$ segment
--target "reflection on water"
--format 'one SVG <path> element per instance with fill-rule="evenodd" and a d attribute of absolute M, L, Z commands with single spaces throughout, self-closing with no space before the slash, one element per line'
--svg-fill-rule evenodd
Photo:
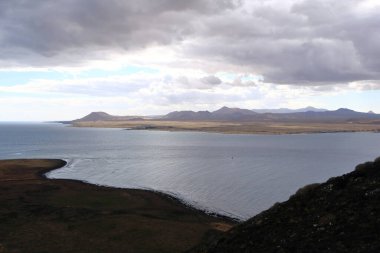
<path fill-rule="evenodd" d="M 351 171 L 357 163 L 373 159 L 380 154 L 380 134 L 370 133 L 345 133 L 323 134 L 285 135 L 231 135 L 208 133 L 143 131 L 130 131 L 118 129 L 73 128 L 57 124 L 0 124 L 0 158 L 62 158 L 69 161 L 68 166 L 50 173 L 49 177 L 79 179 L 93 183 L 119 187 L 152 189 L 169 193 L 201 208 L 240 218 L 245 219 L 269 207 L 275 202 L 285 200 L 300 187 L 306 184 L 323 181 L 330 177 Z"/>

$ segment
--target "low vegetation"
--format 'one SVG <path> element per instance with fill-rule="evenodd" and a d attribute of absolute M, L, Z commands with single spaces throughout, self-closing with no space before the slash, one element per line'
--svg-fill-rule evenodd
<path fill-rule="evenodd" d="M 34 253 L 89 252 L 93 253 L 120 252 L 182 252 L 191 248 L 202 240 L 207 240 L 230 228 L 235 222 L 227 219 L 210 216 L 204 213 L 185 206 L 176 200 L 167 196 L 142 190 L 117 189 L 97 186 L 70 180 L 52 180 L 42 177 L 44 172 L 63 166 L 66 162 L 59 160 L 2 160 L 0 166 L 0 253 L 7 253 L 25 252 Z"/>

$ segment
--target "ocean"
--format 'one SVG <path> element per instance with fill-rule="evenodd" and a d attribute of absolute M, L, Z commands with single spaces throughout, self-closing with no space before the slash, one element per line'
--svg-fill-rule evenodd
<path fill-rule="evenodd" d="M 279 135 L 254 135 L 187 132 L 177 132 L 92 128 L 76 128 L 61 124 L 47 123 L 0 123 L 0 159 L 29 158 L 60 158 L 68 161 L 68 166 L 48 173 L 49 178 L 59 178 L 76 179 L 95 184 L 126 188 L 137 188 L 163 192 L 174 196 L 191 205 L 204 210 L 244 220 L 272 206 L 274 203 L 287 200 L 297 189 L 307 184 L 324 181 L 333 176 L 337 176 L 352 171 L 357 164 L 380 156 L 380 133 L 342 133 Z"/>

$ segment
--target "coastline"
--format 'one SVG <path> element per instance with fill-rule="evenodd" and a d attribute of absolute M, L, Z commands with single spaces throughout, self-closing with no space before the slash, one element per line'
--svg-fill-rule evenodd
<path fill-rule="evenodd" d="M 67 162 L 64 166 L 58 168 L 48 169 L 38 172 L 38 176 L 45 180 L 52 180 L 65 181 L 70 182 L 70 181 L 86 185 L 90 185 L 95 186 L 100 188 L 113 189 L 117 189 L 131 191 L 138 191 L 145 192 L 149 194 L 154 194 L 158 196 L 173 202 L 176 205 L 180 205 L 184 207 L 193 211 L 213 217 L 218 218 L 235 223 L 240 223 L 244 221 L 244 220 L 237 217 L 230 216 L 226 215 L 216 212 L 205 209 L 199 208 L 186 201 L 181 199 L 181 198 L 169 193 L 152 189 L 144 188 L 126 188 L 120 187 L 110 186 L 99 184 L 89 182 L 78 179 L 70 179 L 50 178 L 46 175 L 50 172 L 60 169 L 64 168 L 68 162 L 62 159 L 58 159 Z"/>
<path fill-rule="evenodd" d="M 79 252 L 91 250 L 93 252 L 114 252 L 122 249 L 137 252 L 150 252 L 160 250 L 164 252 L 181 252 L 187 250 L 208 238 L 214 238 L 238 223 L 231 218 L 212 215 L 185 204 L 175 197 L 163 193 L 146 190 L 132 189 L 123 189 L 90 184 L 79 180 L 61 179 L 48 179 L 45 174 L 53 170 L 60 168 L 66 164 L 64 160 L 43 159 L 19 159 L 15 160 L 0 160 L 0 180 L 2 184 L 0 189 L 2 224 L 0 232 L 0 251 L 15 250 L 33 252 L 38 252 L 42 250 L 50 252 L 69 252 Z M 41 234 L 45 234 L 52 241 L 42 244 L 32 242 L 40 238 Z M 62 245 L 62 239 L 70 241 L 69 245 Z M 100 242 L 91 244 L 94 239 Z M 63 248 L 58 247 L 60 243 Z M 108 237 L 113 234 L 112 238 Z"/>
<path fill-rule="evenodd" d="M 380 132 L 380 124 L 371 122 L 313 122 L 239 122 L 195 121 L 169 121 L 148 120 L 144 121 L 92 121 L 74 122 L 68 125 L 72 127 L 108 128 L 121 128 L 127 130 L 167 131 L 172 132 L 202 132 L 228 134 L 246 134 L 269 135 L 300 134 L 344 133 L 365 132 L 371 132 L 376 133 Z"/>

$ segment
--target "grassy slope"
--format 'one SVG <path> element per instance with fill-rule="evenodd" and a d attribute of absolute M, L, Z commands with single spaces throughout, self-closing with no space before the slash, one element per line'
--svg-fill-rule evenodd
<path fill-rule="evenodd" d="M 69 180 L 49 180 L 39 176 L 42 172 L 63 166 L 64 162 L 60 160 L 5 160 L 0 162 L 0 252 L 40 252 L 152 252 L 181 252 L 190 248 L 206 237 L 215 235 L 226 229 L 230 228 L 233 222 L 224 219 L 212 217 L 193 209 L 188 208 L 177 201 L 168 197 L 147 191 L 106 188 Z"/>

